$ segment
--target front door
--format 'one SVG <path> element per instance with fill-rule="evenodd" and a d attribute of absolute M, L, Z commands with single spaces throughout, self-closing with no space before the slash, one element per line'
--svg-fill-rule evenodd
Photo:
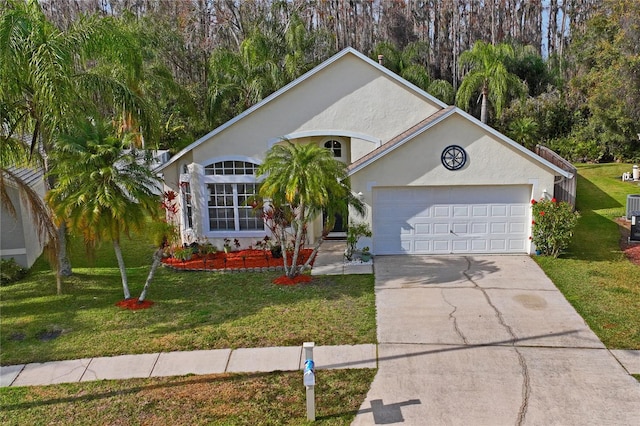
<path fill-rule="evenodd" d="M 331 231 L 329 232 L 347 232 L 348 225 L 348 221 L 340 214 L 335 214 L 335 222 L 333 227 Z M 327 213 L 323 211 L 323 223 L 327 222 L 326 221 L 326 217 Z"/>

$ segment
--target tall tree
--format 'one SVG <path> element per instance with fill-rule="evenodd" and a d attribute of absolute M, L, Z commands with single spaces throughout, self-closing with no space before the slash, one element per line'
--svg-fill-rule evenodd
<path fill-rule="evenodd" d="M 603 158 L 620 160 L 640 157 L 640 146 L 637 135 L 640 131 L 640 46 L 640 3 L 632 0 L 603 1 L 597 14 L 589 21 L 584 33 L 576 37 L 575 43 L 571 49 L 577 68 L 576 76 L 570 82 L 571 96 L 574 102 L 582 106 L 586 120 L 586 129 L 591 129 L 591 138 L 597 142 L 605 153 Z"/>
<path fill-rule="evenodd" d="M 331 151 L 314 144 L 295 144 L 288 141 L 284 144 L 275 146 L 268 152 L 264 162 L 256 172 L 266 177 L 259 190 L 260 197 L 270 200 L 278 209 L 290 209 L 292 222 L 294 246 L 290 266 L 288 265 L 286 249 L 283 247 L 284 262 L 286 275 L 291 278 L 303 271 L 305 265 L 298 265 L 299 253 L 303 246 L 308 224 L 320 215 L 324 209 L 334 212 L 348 203 L 359 212 L 363 213 L 364 205 L 352 195 L 345 164 L 336 160 Z M 307 265 L 311 262 L 322 242 L 322 237 L 318 242 L 310 258 L 306 261 Z"/>
<path fill-rule="evenodd" d="M 159 179 L 150 169 L 142 153 L 133 147 L 130 140 L 115 137 L 114 129 L 95 120 L 92 122 L 86 121 L 79 124 L 75 133 L 62 135 L 54 153 L 55 161 L 52 173 L 58 183 L 48 194 L 48 200 L 53 207 L 59 219 L 68 222 L 70 228 L 83 236 L 86 243 L 90 248 L 103 240 L 112 241 L 121 275 L 125 300 L 131 298 L 126 271 L 120 245 L 121 236 L 140 229 L 148 218 L 158 213 L 160 202 L 158 194 Z"/>
<path fill-rule="evenodd" d="M 142 123 L 142 128 L 148 131 L 152 124 L 147 118 L 145 102 L 128 84 L 139 77 L 141 59 L 134 43 L 114 25 L 112 20 L 95 16 L 84 16 L 72 22 L 67 29 L 62 30 L 47 20 L 38 1 L 5 0 L 0 18 L 0 82 L 0 102 L 3 106 L 3 123 L 10 123 L 10 133 L 29 135 L 31 139 L 31 153 L 40 152 L 45 173 L 50 169 L 50 152 L 57 134 L 70 131 L 76 117 L 98 115 L 106 109 L 119 111 Z M 60 272 L 64 275 L 71 275 L 71 266 L 65 251 L 66 245 L 65 228 L 63 224 L 59 230 L 59 248 Z M 126 65 L 125 81 L 104 73 L 105 67 L 101 67 L 102 61 Z M 50 187 L 56 186 L 51 177 L 48 181 Z"/>
<path fill-rule="evenodd" d="M 514 93 L 523 96 L 526 92 L 526 86 L 518 77 L 507 70 L 507 63 L 514 55 L 513 48 L 507 44 L 499 44 L 495 46 L 485 42 L 479 41 L 474 44 L 472 49 L 462 53 L 460 57 L 460 68 L 467 70 L 457 93 L 457 104 L 463 108 L 468 109 L 471 98 L 479 93 L 482 101 L 480 118 L 483 123 L 487 123 L 488 113 L 488 102 L 492 104 L 496 117 L 500 116 L 510 94 Z"/>
<path fill-rule="evenodd" d="M 322 36 L 308 32 L 298 17 L 294 15 L 287 23 L 274 22 L 266 24 L 255 22 L 254 27 L 246 38 L 242 41 L 238 50 L 222 48 L 214 50 L 209 63 L 208 116 L 212 125 L 219 125 L 253 105 L 310 69 L 327 56 L 328 52 Z"/>
<path fill-rule="evenodd" d="M 383 57 L 383 65 L 392 71 L 426 91 L 431 81 L 428 71 L 428 62 L 429 46 L 423 42 L 413 42 L 400 49 L 391 43 L 383 42 L 376 45 L 373 51 L 374 58 L 378 58 L 381 54 Z"/>

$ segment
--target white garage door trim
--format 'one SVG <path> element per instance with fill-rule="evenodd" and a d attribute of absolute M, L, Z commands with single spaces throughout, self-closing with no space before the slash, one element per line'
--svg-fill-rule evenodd
<path fill-rule="evenodd" d="M 373 247 L 376 254 L 444 254 L 467 253 L 528 253 L 531 218 L 530 207 L 531 185 L 506 185 L 502 186 L 401 187 L 383 187 L 373 188 Z"/>

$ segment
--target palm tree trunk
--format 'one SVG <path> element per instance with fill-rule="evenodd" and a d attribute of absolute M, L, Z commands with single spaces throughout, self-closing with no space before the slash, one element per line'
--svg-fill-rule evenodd
<path fill-rule="evenodd" d="M 481 122 L 486 124 L 487 122 L 488 99 L 488 91 L 485 85 L 482 90 L 482 94 L 481 115 Z"/>
<path fill-rule="evenodd" d="M 123 289 L 124 293 L 124 299 L 130 299 L 131 297 L 130 292 L 128 287 L 127 276 L 124 261 L 122 255 L 121 249 L 118 241 L 114 240 L 113 243 L 114 249 L 118 263 L 119 268 L 122 280 Z"/>
<path fill-rule="evenodd" d="M 67 243 L 66 234 L 66 223 L 63 221 L 58 228 L 58 255 L 57 253 L 58 261 L 58 270 L 60 275 L 65 276 L 72 276 L 72 268 L 71 263 L 67 254 L 66 243 Z"/>
<path fill-rule="evenodd" d="M 61 275 L 58 270 L 57 272 L 56 270 L 56 282 L 57 296 L 62 295 L 62 282 Z"/>
<path fill-rule="evenodd" d="M 149 273 L 142 291 L 138 299 L 138 304 L 144 301 L 146 297 L 147 291 L 150 285 L 150 284 L 154 277 L 156 271 L 161 262 L 163 249 L 159 248 L 154 254 L 153 258 L 153 262 Z"/>
<path fill-rule="evenodd" d="M 310 256 L 302 267 L 301 270 L 303 271 L 308 268 L 311 263 L 317 254 L 321 245 L 323 244 L 324 238 L 322 238 L 322 237 L 318 239 Z"/>
<path fill-rule="evenodd" d="M 291 278 L 295 277 L 299 272 L 297 265 L 303 231 L 304 223 L 304 217 L 305 207 L 303 201 L 300 204 L 298 213 L 296 219 L 295 242 L 291 267 L 287 276 Z"/>

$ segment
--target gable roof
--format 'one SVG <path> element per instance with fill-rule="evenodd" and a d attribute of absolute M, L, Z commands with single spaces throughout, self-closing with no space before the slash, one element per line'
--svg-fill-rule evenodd
<path fill-rule="evenodd" d="M 385 75 L 430 101 L 441 108 L 447 108 L 446 104 L 378 63 L 351 47 L 347 47 L 335 55 L 323 62 L 306 73 L 265 98 L 261 101 L 246 110 L 189 145 L 180 151 L 168 161 L 157 168 L 156 171 L 160 171 L 180 158 L 185 154 L 202 144 L 217 134 L 223 131 L 252 113 L 257 110 L 265 106 L 288 91 L 304 82 L 347 55 L 352 55 L 358 58 L 364 62 L 377 69 Z"/>
<path fill-rule="evenodd" d="M 454 106 L 450 106 L 444 109 L 439 110 L 411 128 L 393 138 L 374 150 L 349 165 L 347 169 L 350 176 L 393 151 L 444 120 L 448 117 L 457 114 L 468 120 L 488 132 L 501 141 L 512 147 L 522 155 L 551 169 L 556 175 L 571 179 L 573 174 L 557 166 L 524 147 L 501 133 L 460 109 Z"/>

